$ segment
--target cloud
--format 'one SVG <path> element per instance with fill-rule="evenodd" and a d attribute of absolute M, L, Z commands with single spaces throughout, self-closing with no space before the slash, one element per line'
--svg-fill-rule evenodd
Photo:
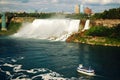
<path fill-rule="evenodd" d="M 104 7 L 103 9 L 103 4 L 104 6 L 108 6 L 110 7 L 105 7 L 107 8 L 111 8 L 111 7 L 109 6 L 114 5 L 112 7 L 114 7 L 115 6 L 116 8 L 116 3 L 118 7 L 120 3 L 120 0 L 0 0 L 0 10 L 13 11 L 13 10 L 17 11 L 22 10 L 26 11 L 29 10 L 36 10 L 46 12 L 50 12 L 55 11 L 53 12 L 64 11 L 73 12 L 74 10 L 74 6 L 77 4 L 84 4 L 85 7 L 90 7 L 90 8 L 95 10 L 97 11 L 101 11 L 105 9 Z M 98 10 L 97 8 L 98 6 Z"/>
<path fill-rule="evenodd" d="M 93 4 L 108 4 L 115 3 L 119 3 L 120 5 L 120 0 L 85 0 L 81 2 L 84 2 L 82 3 Z M 80 1 L 81 1 L 82 0 L 80 0 Z"/>
<path fill-rule="evenodd" d="M 0 4 L 7 4 L 8 2 L 4 0 L 0 0 Z"/>
<path fill-rule="evenodd" d="M 38 3 L 45 4 L 52 4 L 50 3 L 57 4 L 79 4 L 83 3 L 86 4 L 105 4 L 118 3 L 120 4 L 120 0 L 0 0 L 0 4 L 14 4 L 12 3 L 16 4 L 14 3 L 18 4 L 16 3 L 23 4 L 21 3 L 28 4 L 32 2 L 32 4 Z"/>
<path fill-rule="evenodd" d="M 51 0 L 52 3 L 58 3 L 60 1 L 58 0 Z"/>

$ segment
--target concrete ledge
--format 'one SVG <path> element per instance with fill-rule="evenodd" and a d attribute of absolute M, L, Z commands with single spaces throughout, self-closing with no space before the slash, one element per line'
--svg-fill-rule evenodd
<path fill-rule="evenodd" d="M 7 29 L 3 27 L 2 29 L 1 27 L 1 31 L 7 31 Z"/>

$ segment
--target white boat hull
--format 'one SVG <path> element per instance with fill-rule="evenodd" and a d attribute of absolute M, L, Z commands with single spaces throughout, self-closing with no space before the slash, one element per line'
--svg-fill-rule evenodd
<path fill-rule="evenodd" d="M 77 72 L 87 75 L 92 76 L 96 75 L 93 73 L 87 73 L 83 71 L 77 70 Z"/>

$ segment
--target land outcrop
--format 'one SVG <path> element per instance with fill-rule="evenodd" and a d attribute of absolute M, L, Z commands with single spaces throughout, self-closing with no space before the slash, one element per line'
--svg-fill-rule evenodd
<path fill-rule="evenodd" d="M 110 19 L 100 19 L 96 20 L 91 20 L 90 25 L 90 27 L 95 27 L 93 26 L 102 27 L 104 26 L 111 29 L 107 29 L 110 30 L 111 30 L 112 27 L 113 31 L 115 26 L 116 30 L 116 32 L 112 33 L 112 31 L 109 38 L 109 35 L 109 34 L 108 35 L 108 36 L 103 36 L 105 35 L 101 36 L 98 36 L 94 35 L 96 36 L 85 35 L 87 31 L 84 31 L 84 32 L 80 30 L 79 31 L 79 32 L 73 34 L 69 37 L 68 38 L 66 41 L 67 42 L 72 42 L 83 43 L 93 45 L 97 45 L 112 46 L 116 46 L 120 47 L 120 40 L 119 36 L 120 36 L 119 34 L 120 30 L 120 19 L 112 19 L 114 20 Z M 83 27 L 83 23 L 86 23 L 84 22 L 83 21 L 80 25 L 80 27 L 82 23 L 82 27 Z M 106 33 L 109 33 L 110 32 L 110 31 L 107 31 L 106 29 Z M 117 36 L 118 37 L 113 37 L 113 36 Z"/>
<path fill-rule="evenodd" d="M 92 37 L 94 36 L 81 36 L 81 33 L 76 33 L 74 34 L 69 37 L 68 38 L 66 41 L 67 42 L 71 42 L 80 43 L 92 45 L 96 45 L 109 46 L 113 46 L 120 47 L 120 40 L 113 38 L 100 37 L 96 36 Z"/>

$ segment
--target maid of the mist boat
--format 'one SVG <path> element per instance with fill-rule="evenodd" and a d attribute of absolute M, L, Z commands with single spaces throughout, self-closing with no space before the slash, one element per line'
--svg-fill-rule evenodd
<path fill-rule="evenodd" d="M 90 76 L 95 76 L 95 74 L 94 70 L 93 70 L 89 68 L 90 69 L 85 69 L 82 64 L 79 64 L 79 67 L 77 68 L 77 72 Z"/>

